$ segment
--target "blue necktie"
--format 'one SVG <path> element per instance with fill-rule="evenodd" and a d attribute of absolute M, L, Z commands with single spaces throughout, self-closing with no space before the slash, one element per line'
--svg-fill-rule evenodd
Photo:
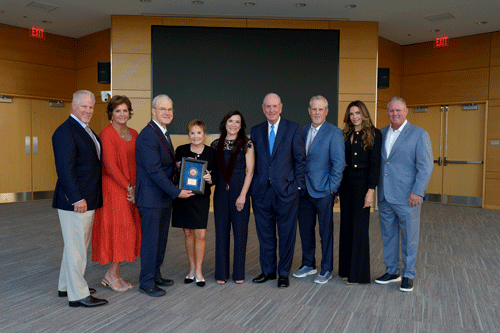
<path fill-rule="evenodd" d="M 275 125 L 271 125 L 271 130 L 269 138 L 270 155 L 272 155 L 273 148 L 275 139 L 274 126 Z"/>

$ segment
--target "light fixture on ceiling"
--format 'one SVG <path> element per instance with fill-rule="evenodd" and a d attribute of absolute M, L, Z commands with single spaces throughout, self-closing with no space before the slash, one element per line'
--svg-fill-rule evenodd
<path fill-rule="evenodd" d="M 2 10 L 0 10 L 0 14 L 3 13 L 5 12 Z"/>
<path fill-rule="evenodd" d="M 151 3 L 151 0 L 140 0 L 140 2 L 145 3 Z"/>
<path fill-rule="evenodd" d="M 481 21 L 477 22 L 478 25 L 482 25 L 487 24 L 487 21 Z"/>
<path fill-rule="evenodd" d="M 304 7 L 307 5 L 304 3 L 298 3 L 294 5 L 297 7 Z"/>
<path fill-rule="evenodd" d="M 247 6 L 254 6 L 257 4 L 254 2 L 245 2 L 244 5 Z"/>
<path fill-rule="evenodd" d="M 441 31 L 438 29 L 435 29 L 431 30 L 431 32 L 435 33 Z"/>
<path fill-rule="evenodd" d="M 358 5 L 351 4 L 350 5 L 346 5 L 345 8 L 350 9 L 356 8 L 357 6 Z"/>
<path fill-rule="evenodd" d="M 407 36 L 411 36 L 411 34 L 407 34 Z"/>
<path fill-rule="evenodd" d="M 203 1 L 192 1 L 193 4 L 197 5 L 201 5 L 205 2 Z"/>
<path fill-rule="evenodd" d="M 51 22 L 53 21 L 43 20 L 42 23 L 49 24 L 53 23 Z"/>
<path fill-rule="evenodd" d="M 29 17 L 27 16 L 23 16 L 24 19 L 25 17 L 25 19 Z"/>

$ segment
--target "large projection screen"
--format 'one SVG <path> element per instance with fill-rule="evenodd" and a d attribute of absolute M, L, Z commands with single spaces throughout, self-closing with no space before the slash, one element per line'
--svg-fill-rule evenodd
<path fill-rule="evenodd" d="M 307 110 L 310 98 L 315 95 L 322 95 L 329 101 L 328 121 L 337 125 L 339 42 L 339 30 L 258 29 L 244 28 L 216 28 L 198 27 L 152 26 L 152 98 L 159 94 L 167 94 L 173 101 L 175 112 L 174 119 L 168 127 L 170 134 L 186 134 L 186 126 L 192 120 L 197 118 L 206 122 L 208 134 L 219 134 L 218 126 L 225 113 L 233 108 L 243 113 L 247 126 L 247 135 L 251 127 L 266 120 L 262 110 L 262 101 L 266 94 L 272 92 L 279 94 L 283 104 L 282 117 L 304 125 L 311 123 Z"/>

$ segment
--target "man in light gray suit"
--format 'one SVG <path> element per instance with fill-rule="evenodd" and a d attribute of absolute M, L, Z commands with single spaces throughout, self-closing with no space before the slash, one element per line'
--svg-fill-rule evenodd
<path fill-rule="evenodd" d="M 383 139 L 379 187 L 378 192 L 378 205 L 383 243 L 384 257 L 387 273 L 374 281 L 380 284 L 386 284 L 402 281 L 400 291 L 412 291 L 415 274 L 415 264 L 419 239 L 421 203 L 431 176 L 433 167 L 433 159 L 431 142 L 428 133 L 423 129 L 409 123 L 406 119 L 408 112 L 405 101 L 398 97 L 394 97 L 389 101 L 387 113 L 392 125 L 386 127 L 381 130 Z M 399 259 L 399 236 L 400 232 L 403 267 L 401 275 L 397 274 L 400 266 Z"/>
<path fill-rule="evenodd" d="M 316 241 L 315 236 L 316 217 L 318 217 L 319 231 L 321 242 L 322 252 L 321 269 L 314 282 L 324 284 L 332 277 L 333 263 L 333 206 L 334 194 L 338 191 L 346 164 L 345 159 L 345 145 L 342 130 L 326 121 L 326 117 L 328 113 L 328 101 L 322 96 L 318 95 L 311 98 L 308 111 L 313 124 L 304 126 L 303 131 L 306 141 L 306 157 L 305 188 L 301 190 L 299 202 L 298 222 L 302 247 L 302 263 L 299 269 L 293 273 L 293 277 L 302 278 L 317 273 L 315 258 Z"/>

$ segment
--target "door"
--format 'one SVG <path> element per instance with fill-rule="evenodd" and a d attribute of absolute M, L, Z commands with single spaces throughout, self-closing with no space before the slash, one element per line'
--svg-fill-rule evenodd
<path fill-rule="evenodd" d="M 11 98 L 12 102 L 8 103 L 2 102 L 0 105 L 0 202 L 10 202 L 31 200 L 31 148 L 32 144 L 31 135 L 31 108 L 29 99 L 19 98 Z"/>
<path fill-rule="evenodd" d="M 408 121 L 413 124 L 423 128 L 430 134 L 434 159 L 434 167 L 432 176 L 426 192 L 425 201 L 449 204 L 455 204 L 482 207 L 483 163 L 485 116 L 485 103 L 482 104 L 433 106 L 422 108 L 409 108 Z"/>
<path fill-rule="evenodd" d="M 57 178 L 51 139 L 53 134 L 57 127 L 65 121 L 71 112 L 71 103 L 65 102 L 55 104 L 63 106 L 51 106 L 47 100 L 31 100 L 32 118 L 32 139 L 33 143 L 32 158 L 32 174 L 33 196 L 33 200 L 52 198 Z"/>

